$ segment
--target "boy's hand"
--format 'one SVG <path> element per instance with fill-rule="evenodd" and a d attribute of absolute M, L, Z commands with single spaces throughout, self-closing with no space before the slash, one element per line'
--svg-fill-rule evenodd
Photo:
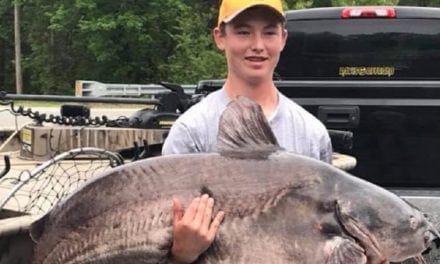
<path fill-rule="evenodd" d="M 193 263 L 201 254 L 207 250 L 214 240 L 221 222 L 224 217 L 224 212 L 219 211 L 212 221 L 212 213 L 214 202 L 213 198 L 210 198 L 206 193 L 200 197 L 193 199 L 185 213 L 184 212 L 180 201 L 176 198 L 173 199 L 173 242 L 171 251 L 175 263 Z"/>

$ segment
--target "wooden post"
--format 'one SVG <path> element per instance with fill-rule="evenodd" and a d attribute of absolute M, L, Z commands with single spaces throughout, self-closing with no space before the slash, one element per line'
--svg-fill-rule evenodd
<path fill-rule="evenodd" d="M 19 5 L 18 1 L 20 0 L 15 0 L 14 3 L 14 24 L 15 46 L 15 64 L 16 86 L 16 93 L 18 94 L 22 94 L 23 90 L 22 89 L 22 81 L 21 60 L 21 47 L 20 26 Z"/>
<path fill-rule="evenodd" d="M 82 81 L 80 80 L 76 80 L 75 83 L 75 96 L 78 97 L 82 97 Z"/>

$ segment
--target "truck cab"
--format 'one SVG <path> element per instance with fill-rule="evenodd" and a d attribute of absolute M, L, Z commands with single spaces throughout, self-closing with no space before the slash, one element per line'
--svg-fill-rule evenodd
<path fill-rule="evenodd" d="M 438 151 L 440 147 L 440 70 L 440 8 L 406 7 L 342 7 L 340 8 L 321 8 L 286 12 L 289 37 L 276 71 L 281 91 L 313 113 L 330 129 L 344 129 L 352 131 L 354 135 L 353 147 L 349 152 L 359 160 L 353 174 L 386 187 L 440 187 L 440 165 Z"/>

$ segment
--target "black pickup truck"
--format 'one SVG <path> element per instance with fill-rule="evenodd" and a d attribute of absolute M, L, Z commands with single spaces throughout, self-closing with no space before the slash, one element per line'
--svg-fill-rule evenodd
<path fill-rule="evenodd" d="M 387 188 L 393 191 L 430 214 L 440 229 L 440 8 L 404 7 L 354 7 L 322 8 L 290 11 L 286 13 L 288 34 L 288 40 L 275 73 L 276 84 L 280 91 L 315 115 L 330 129 L 350 131 L 354 134 L 351 148 L 343 151 L 357 158 L 357 165 L 350 173 Z M 196 90 L 199 94 L 208 93 L 223 86 L 223 80 L 206 80 L 200 82 Z M 440 263 L 434 255 L 429 262 Z"/>

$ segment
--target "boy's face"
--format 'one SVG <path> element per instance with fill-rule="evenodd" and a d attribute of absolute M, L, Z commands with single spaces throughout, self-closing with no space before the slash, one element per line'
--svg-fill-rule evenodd
<path fill-rule="evenodd" d="M 218 48 L 224 51 L 227 59 L 228 67 L 228 74 L 252 82 L 256 82 L 268 78 L 272 79 L 273 72 L 275 67 L 278 62 L 280 54 L 284 47 L 287 36 L 287 32 L 284 28 L 279 18 L 272 12 L 264 7 L 254 7 L 245 11 L 230 22 L 226 24 L 223 32 L 218 26 L 213 32 L 215 41 Z"/>

